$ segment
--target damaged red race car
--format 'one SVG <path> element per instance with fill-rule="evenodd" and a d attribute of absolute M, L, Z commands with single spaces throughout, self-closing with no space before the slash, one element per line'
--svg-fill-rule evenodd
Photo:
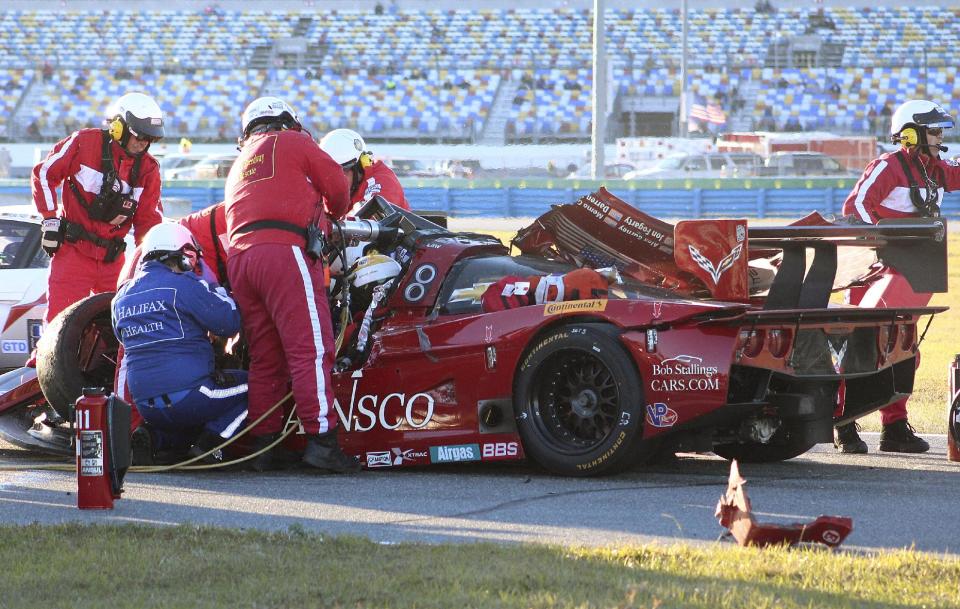
<path fill-rule="evenodd" d="M 917 292 L 946 291 L 946 223 L 941 218 L 882 221 L 878 226 L 829 222 L 816 213 L 788 226 L 749 226 L 745 220 L 692 220 L 670 224 L 636 210 L 602 188 L 570 204 L 556 206 L 518 233 L 512 243 L 519 255 L 488 235 L 454 232 L 376 198 L 334 232 L 341 244 L 330 267 L 342 273 L 331 293 L 332 310 L 341 336 L 334 379 L 343 448 L 370 468 L 529 458 L 553 473 L 577 476 L 604 474 L 645 462 L 659 451 L 708 451 L 743 462 L 780 461 L 800 455 L 818 443 L 831 441 L 833 426 L 871 412 L 913 392 L 920 320 L 946 308 L 872 309 L 830 304 L 833 291 L 872 281 L 880 262 L 903 273 Z M 7 373 L 0 390 L 0 435 L 20 445 L 69 452 L 69 406 L 84 385 L 110 385 L 115 370 L 116 344 L 109 327 L 109 295 L 97 295 L 74 306 L 47 330 L 37 375 L 28 369 Z M 374 249 L 396 265 L 376 282 L 356 286 L 354 257 Z M 840 381 L 846 384 L 845 412 L 835 412 Z"/>

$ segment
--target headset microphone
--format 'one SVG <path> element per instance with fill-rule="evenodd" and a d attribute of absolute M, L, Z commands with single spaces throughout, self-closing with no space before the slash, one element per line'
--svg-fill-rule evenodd
<path fill-rule="evenodd" d="M 946 152 L 949 150 L 947 146 L 939 145 L 937 145 L 937 148 L 942 152 Z"/>

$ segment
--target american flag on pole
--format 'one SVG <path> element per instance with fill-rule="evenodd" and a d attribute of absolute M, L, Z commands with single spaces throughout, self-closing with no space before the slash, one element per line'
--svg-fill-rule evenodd
<path fill-rule="evenodd" d="M 726 116 L 721 106 L 713 100 L 705 107 L 706 119 L 709 123 L 716 125 L 724 125 L 726 122 Z"/>
<path fill-rule="evenodd" d="M 706 99 L 702 96 L 694 94 L 693 101 L 689 106 L 688 123 L 688 131 L 692 132 L 697 131 L 706 131 L 705 127 L 709 120 L 707 112 Z"/>

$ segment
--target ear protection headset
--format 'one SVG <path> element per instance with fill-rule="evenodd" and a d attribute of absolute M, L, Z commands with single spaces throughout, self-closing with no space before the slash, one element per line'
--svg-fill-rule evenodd
<path fill-rule="evenodd" d="M 121 142 L 124 132 L 124 124 L 119 117 L 115 117 L 109 125 L 108 130 L 109 134 L 114 141 Z"/>
<path fill-rule="evenodd" d="M 373 165 L 374 163 L 371 152 L 362 152 L 358 159 L 358 163 L 361 168 L 365 169 Z"/>
<path fill-rule="evenodd" d="M 907 127 L 902 130 L 897 138 L 898 141 L 905 146 L 910 147 L 917 146 L 919 142 L 919 136 L 917 130 L 912 127 Z"/>

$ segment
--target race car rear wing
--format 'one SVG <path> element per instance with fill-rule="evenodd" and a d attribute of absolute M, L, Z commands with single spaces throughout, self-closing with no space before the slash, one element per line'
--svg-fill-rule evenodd
<path fill-rule="evenodd" d="M 577 265 L 594 267 L 615 266 L 624 274 L 645 283 L 670 289 L 681 295 L 745 302 L 755 298 L 765 298 L 765 309 L 809 309 L 827 307 L 831 292 L 871 282 L 883 264 L 902 273 L 916 292 L 946 292 L 946 221 L 941 218 L 884 220 L 878 225 L 854 224 L 848 219 L 832 223 L 816 213 L 788 226 L 748 226 L 747 220 L 690 220 L 671 224 L 637 210 L 603 188 L 572 203 L 554 207 L 516 235 L 512 244 L 526 254 L 562 259 Z"/>
<path fill-rule="evenodd" d="M 884 265 L 896 269 L 918 293 L 947 292 L 947 226 L 944 218 L 906 218 L 882 220 L 878 225 L 856 224 L 833 224 L 821 226 L 806 226 L 750 227 L 748 231 L 748 242 L 751 249 L 775 249 L 783 251 L 783 258 L 766 298 L 764 309 L 811 308 L 827 307 L 838 269 L 838 247 L 861 247 L 875 250 L 879 261 Z M 813 253 L 812 261 L 807 268 L 808 251 Z"/>

